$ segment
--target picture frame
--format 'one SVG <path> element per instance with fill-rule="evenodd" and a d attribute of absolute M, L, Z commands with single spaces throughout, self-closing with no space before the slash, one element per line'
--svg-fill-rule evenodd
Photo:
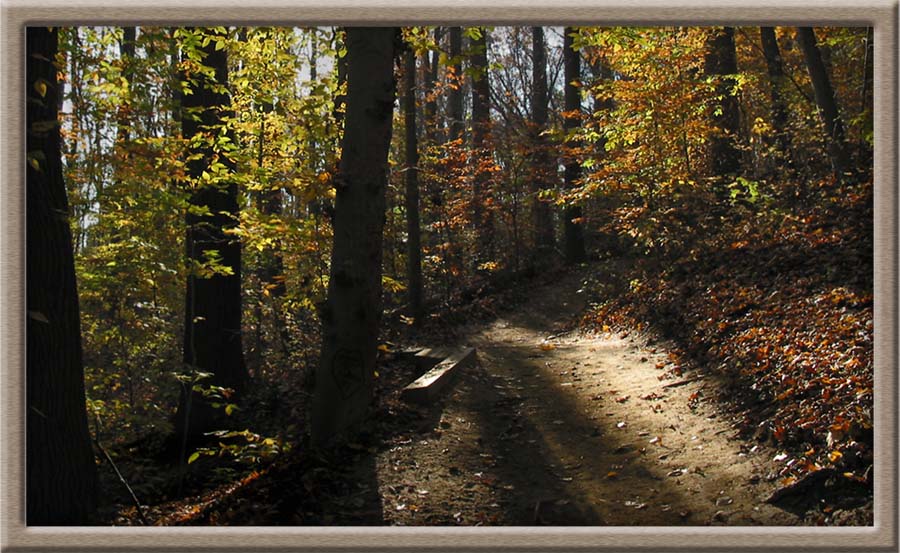
<path fill-rule="evenodd" d="M 789 550 L 850 551 L 896 551 L 898 546 L 897 411 L 898 331 L 898 167 L 897 128 L 898 0 L 827 1 L 793 0 L 708 1 L 698 0 L 565 0 L 554 3 L 523 0 L 497 0 L 488 4 L 473 1 L 405 0 L 383 2 L 351 0 L 271 0 L 253 5 L 232 1 L 199 0 L 190 4 L 167 0 L 126 2 L 113 0 L 50 0 L 39 3 L 12 1 L 2 4 L 3 84 L 2 208 L 2 332 L 2 497 L 2 551 L 214 551 L 413 550 L 436 551 L 511 550 L 605 551 L 636 550 L 778 551 Z M 429 527 L 410 528 L 216 527 L 25 527 L 24 364 L 25 335 L 24 228 L 24 26 L 29 25 L 116 24 L 184 24 L 201 22 L 212 24 L 352 24 L 356 25 L 475 24 L 657 25 L 661 24 L 810 25 L 865 25 L 874 27 L 875 63 L 875 271 L 875 480 L 874 527 L 495 527 L 469 528 Z"/>

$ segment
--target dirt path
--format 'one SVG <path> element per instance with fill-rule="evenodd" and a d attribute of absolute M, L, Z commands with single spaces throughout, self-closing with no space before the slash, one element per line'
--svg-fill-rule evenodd
<path fill-rule="evenodd" d="M 577 274 L 535 291 L 533 300 L 485 326 L 470 327 L 467 343 L 477 348 L 480 364 L 461 373 L 452 391 L 436 406 L 418 411 L 419 422 L 407 432 L 395 433 L 374 457 L 373 471 L 381 500 L 381 523 L 397 525 L 707 525 L 799 524 L 798 517 L 762 502 L 776 486 L 770 462 L 778 452 L 733 438 L 732 420 L 713 401 L 716 383 L 708 378 L 666 388 L 679 380 L 660 380 L 668 361 L 664 344 L 650 345 L 643 336 L 583 335 L 568 327 L 584 306 Z"/>

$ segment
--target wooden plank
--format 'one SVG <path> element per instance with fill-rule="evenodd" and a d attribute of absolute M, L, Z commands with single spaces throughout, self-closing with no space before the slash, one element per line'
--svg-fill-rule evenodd
<path fill-rule="evenodd" d="M 421 370 L 433 367 L 453 353 L 452 351 L 446 348 L 436 347 L 438 348 L 426 348 L 422 349 L 417 353 L 413 357 L 417 368 Z"/>
<path fill-rule="evenodd" d="M 404 388 L 401 394 L 403 400 L 416 403 L 429 403 L 435 399 L 440 392 L 448 385 L 459 370 L 474 363 L 476 359 L 475 349 L 470 347 L 455 350 L 426 373 Z"/>
<path fill-rule="evenodd" d="M 402 349 L 397 352 L 397 357 L 403 360 L 415 359 L 415 356 L 426 348 L 419 346 L 412 346 L 410 347 L 406 347 Z"/>

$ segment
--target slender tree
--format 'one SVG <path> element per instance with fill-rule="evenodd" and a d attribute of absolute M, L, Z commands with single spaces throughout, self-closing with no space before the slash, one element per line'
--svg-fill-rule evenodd
<path fill-rule="evenodd" d="M 437 99 L 435 92 L 439 79 L 438 74 L 440 50 L 437 48 L 430 52 L 425 52 L 423 58 L 425 70 L 424 87 L 424 110 L 423 123 L 425 127 L 425 134 L 428 139 L 429 143 L 435 143 L 438 139 L 440 122 L 437 117 L 438 108 Z M 443 29 L 437 26 L 434 30 L 434 43 L 439 45 L 443 34 Z"/>
<path fill-rule="evenodd" d="M 770 98 L 772 105 L 772 124 L 779 153 L 788 164 L 792 165 L 791 147 L 790 136 L 787 132 L 788 113 L 783 94 L 783 88 L 785 77 L 782 58 L 776 37 L 774 27 L 761 27 L 760 32 L 762 47 L 766 63 L 770 84 Z"/>
<path fill-rule="evenodd" d="M 580 124 L 581 99 L 580 94 L 580 53 L 575 49 L 573 35 L 577 32 L 572 27 L 566 27 L 564 33 L 564 42 L 563 47 L 565 84 L 564 89 L 564 104 L 566 115 L 564 119 L 564 128 L 567 134 L 573 132 Z M 583 230 L 580 221 L 582 210 L 579 205 L 570 204 L 566 206 L 563 216 L 564 222 L 564 260 L 569 264 L 581 262 L 586 258 Z M 573 188 L 580 176 L 580 165 L 571 154 L 564 167 L 564 183 L 567 188 Z M 578 145 L 575 140 L 569 140 L 568 147 L 574 150 Z"/>
<path fill-rule="evenodd" d="M 452 72 L 453 79 L 450 83 L 450 91 L 448 97 L 448 112 L 450 133 L 450 139 L 454 140 L 462 138 L 465 126 L 464 119 L 464 109 L 462 85 L 463 81 L 461 57 L 462 53 L 462 29 L 458 27 L 449 27 L 449 52 L 452 62 L 450 68 Z"/>
<path fill-rule="evenodd" d="M 182 135 L 191 144 L 187 170 L 194 187 L 187 215 L 186 252 L 190 270 L 187 282 L 183 358 L 191 376 L 183 388 L 175 422 L 176 435 L 186 443 L 199 439 L 203 432 L 209 431 L 219 414 L 200 393 L 192 391 L 194 379 L 200 372 L 212 374 L 209 380 L 202 381 L 201 386 L 215 385 L 241 392 L 248 377 L 242 350 L 241 323 L 241 247 L 229 231 L 236 226 L 239 208 L 237 183 L 233 178 L 234 164 L 227 154 L 229 133 L 225 130 L 229 107 L 227 50 L 216 43 L 227 39 L 223 29 L 187 29 L 186 33 L 198 33 L 212 40 L 194 52 L 187 50 L 184 55 L 186 60 L 203 63 L 210 71 L 186 72 L 183 77 L 191 92 L 182 97 Z"/>
<path fill-rule="evenodd" d="M 715 80 L 717 103 L 712 118 L 713 125 L 715 129 L 709 140 L 710 168 L 714 176 L 734 175 L 740 170 L 741 158 L 737 143 L 740 127 L 739 106 L 734 91 L 736 84 L 733 75 L 737 74 L 737 67 L 733 27 L 720 27 L 712 30 L 707 38 L 705 58 L 705 74 Z"/>
<path fill-rule="evenodd" d="M 416 56 L 414 50 L 410 47 L 405 54 L 404 73 L 404 90 L 403 105 L 405 125 L 406 169 L 406 187 L 405 204 L 407 219 L 407 272 L 409 303 L 409 312 L 416 326 L 420 326 L 424 311 L 421 254 L 421 235 L 419 210 L 418 155 L 418 139 L 416 119 Z"/>
<path fill-rule="evenodd" d="M 492 156 L 489 149 L 490 119 L 490 86 L 487 51 L 488 30 L 483 27 L 477 30 L 476 37 L 472 43 L 471 65 L 473 80 L 471 89 L 472 93 L 472 142 L 474 173 L 472 208 L 473 220 L 478 238 L 478 251 L 477 260 L 479 256 L 489 260 L 494 258 L 494 243 L 493 212 L 490 206 L 492 192 L 490 188 L 491 175 L 489 167 L 492 163 Z"/>
<path fill-rule="evenodd" d="M 838 105 L 817 41 L 813 27 L 798 27 L 797 32 L 797 37 L 801 47 L 812 83 L 819 114 L 825 129 L 825 142 L 831 161 L 833 171 L 836 177 L 842 178 L 850 168 L 850 161 L 845 141 L 845 132 Z"/>
<path fill-rule="evenodd" d="M 548 116 L 547 57 L 543 27 L 532 27 L 532 138 L 534 150 L 532 164 L 533 176 L 531 190 L 533 196 L 532 211 L 532 221 L 534 229 L 534 253 L 539 256 L 545 255 L 555 247 L 555 235 L 550 204 L 540 198 L 541 190 L 553 188 L 556 174 L 553 160 L 550 155 L 546 138 L 543 134 L 547 126 Z"/>
<path fill-rule="evenodd" d="M 391 137 L 393 104 L 395 93 L 393 62 L 397 29 L 352 27 L 346 29 L 348 92 L 341 160 L 335 182 L 334 240 L 327 298 L 322 308 L 323 341 L 312 408 L 311 437 L 314 444 L 326 444 L 361 420 L 365 415 L 372 397 L 382 293 L 382 241 L 388 168 L 387 156 Z"/>
<path fill-rule="evenodd" d="M 57 108 L 60 93 L 55 62 L 58 46 L 58 30 L 40 26 L 26 29 L 26 149 L 28 161 L 26 171 L 26 284 L 27 323 L 26 328 L 26 521 L 28 525 L 81 525 L 91 521 L 98 501 L 98 482 L 87 421 L 79 312 L 68 204 L 62 170 L 60 136 Z"/>

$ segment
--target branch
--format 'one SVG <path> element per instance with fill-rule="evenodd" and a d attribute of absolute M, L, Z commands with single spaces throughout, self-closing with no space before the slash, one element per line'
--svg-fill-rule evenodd
<path fill-rule="evenodd" d="M 103 447 L 98 440 L 94 439 L 95 446 L 96 446 L 110 464 L 121 482 L 127 490 L 136 509 L 137 513 L 142 525 L 146 526 L 150 525 L 144 514 L 139 501 L 136 495 L 119 470 L 117 466 L 107 451 Z"/>

